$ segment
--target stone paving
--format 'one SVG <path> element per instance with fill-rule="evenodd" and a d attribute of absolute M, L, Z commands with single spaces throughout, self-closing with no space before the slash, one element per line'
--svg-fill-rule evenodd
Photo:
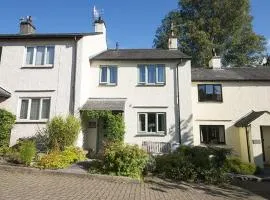
<path fill-rule="evenodd" d="M 122 180 L 108 179 L 104 179 L 96 177 L 86 176 L 80 176 L 64 174 L 60 174 L 46 173 L 41 171 L 37 173 L 33 173 L 29 171 L 6 170 L 0 168 L 0 200 L 30 200 L 34 199 L 45 200 L 62 200 L 77 199 L 82 200 L 86 199 L 91 200 L 120 200 L 124 199 L 133 200 L 156 200 L 160 199 L 169 200 L 195 200 L 228 199 L 249 199 L 258 200 L 263 198 L 238 187 L 234 186 L 228 186 L 223 188 L 219 188 L 214 186 L 209 186 L 196 184 L 180 183 L 178 184 L 164 181 L 157 179 L 150 179 L 144 183 L 138 183 Z"/>

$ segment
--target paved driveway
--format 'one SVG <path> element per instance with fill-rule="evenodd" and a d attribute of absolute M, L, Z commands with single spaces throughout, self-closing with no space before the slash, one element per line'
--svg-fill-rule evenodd
<path fill-rule="evenodd" d="M 182 183 L 178 184 L 152 179 L 143 184 L 126 181 L 126 182 L 119 180 L 105 180 L 101 178 L 89 177 L 85 176 L 81 177 L 63 174 L 59 175 L 42 172 L 37 173 L 27 172 L 21 172 L 9 170 L 0 169 L 0 200 L 18 199 L 26 200 L 35 199 L 41 200 L 44 199 L 52 200 L 56 199 L 58 200 L 81 199 L 94 200 L 98 199 L 103 200 L 107 199 L 112 200 L 112 199 L 119 200 L 125 199 L 130 200 L 156 200 L 158 199 L 179 200 L 227 199 L 249 199 L 258 200 L 263 198 L 248 192 L 235 186 L 229 186 L 226 188 L 219 188 L 212 186 Z"/>

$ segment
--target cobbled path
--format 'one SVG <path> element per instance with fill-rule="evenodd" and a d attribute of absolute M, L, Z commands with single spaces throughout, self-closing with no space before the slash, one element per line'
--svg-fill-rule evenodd
<path fill-rule="evenodd" d="M 14 172 L 0 169 L 0 200 L 78 200 L 106 200 L 104 199 L 113 200 L 163 200 L 195 200 L 228 199 L 247 199 L 258 200 L 262 198 L 235 186 L 228 186 L 224 188 L 220 188 L 213 186 L 208 186 L 195 184 L 181 183 L 178 184 L 164 181 L 157 179 L 150 179 L 144 183 L 125 182 L 120 180 L 104 180 L 97 177 L 84 177 L 72 176 L 64 174 L 57 175 L 57 174 L 21 172 Z"/>

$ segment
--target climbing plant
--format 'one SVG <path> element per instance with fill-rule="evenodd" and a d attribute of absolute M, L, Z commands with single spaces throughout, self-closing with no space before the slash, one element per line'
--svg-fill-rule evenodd
<path fill-rule="evenodd" d="M 2 109 L 0 109 L 0 147 L 7 146 L 9 145 L 10 136 L 11 130 L 12 129 L 15 122 L 16 118 L 13 114 L 6 110 Z"/>
<path fill-rule="evenodd" d="M 112 111 L 99 111 L 87 110 L 83 110 L 85 111 L 81 111 L 82 126 L 85 127 L 87 127 L 87 123 L 91 120 L 97 120 L 101 119 L 107 122 L 107 137 L 108 141 L 113 142 L 119 141 L 123 141 L 124 140 L 124 136 L 125 130 L 124 120 L 121 114 L 113 114 Z"/>

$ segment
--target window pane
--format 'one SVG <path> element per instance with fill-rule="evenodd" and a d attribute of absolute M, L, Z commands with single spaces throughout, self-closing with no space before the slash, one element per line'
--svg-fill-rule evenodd
<path fill-rule="evenodd" d="M 44 63 L 45 48 L 46 47 L 37 47 L 36 58 L 36 63 L 34 64 L 39 65 L 43 65 Z"/>
<path fill-rule="evenodd" d="M 29 101 L 27 100 L 22 100 L 21 103 L 20 118 L 21 119 L 27 119 L 28 107 Z"/>
<path fill-rule="evenodd" d="M 213 94 L 213 85 L 206 85 L 206 93 L 207 95 L 212 94 Z"/>
<path fill-rule="evenodd" d="M 31 65 L 29 64 L 33 64 L 34 49 L 33 47 L 27 47 L 26 63 L 26 64 Z"/>
<path fill-rule="evenodd" d="M 49 119 L 50 109 L 50 99 L 43 99 L 42 104 L 42 117 L 40 118 L 45 119 Z"/>
<path fill-rule="evenodd" d="M 148 132 L 156 132 L 157 131 L 156 122 L 156 114 L 154 113 L 148 113 Z"/>
<path fill-rule="evenodd" d="M 47 47 L 46 62 L 46 64 L 54 64 L 54 47 Z"/>
<path fill-rule="evenodd" d="M 101 70 L 101 82 L 106 83 L 107 81 L 107 67 L 102 67 Z"/>
<path fill-rule="evenodd" d="M 145 123 L 145 114 L 139 114 L 139 131 L 145 132 L 146 131 L 145 126 L 146 126 Z"/>
<path fill-rule="evenodd" d="M 225 143 L 225 132 L 223 131 L 225 131 L 223 126 L 220 126 L 219 129 L 219 143 Z"/>
<path fill-rule="evenodd" d="M 214 88 L 215 100 L 220 101 L 222 100 L 221 87 L 220 85 L 214 85 Z"/>
<path fill-rule="evenodd" d="M 201 131 L 200 129 L 201 137 L 201 143 L 208 143 L 207 132 L 207 130 L 205 126 L 200 126 Z"/>
<path fill-rule="evenodd" d="M 117 67 L 111 67 L 109 68 L 110 72 L 110 83 L 116 84 L 117 82 Z"/>
<path fill-rule="evenodd" d="M 166 128 L 165 124 L 166 122 L 165 118 L 165 114 L 158 114 L 158 131 L 163 132 L 165 132 L 165 126 Z"/>
<path fill-rule="evenodd" d="M 30 115 L 30 119 L 33 120 L 38 120 L 39 118 L 40 101 L 40 100 L 41 99 L 32 99 L 31 108 Z"/>
<path fill-rule="evenodd" d="M 148 83 L 156 83 L 156 69 L 154 65 L 151 65 L 147 67 L 148 71 Z"/>
<path fill-rule="evenodd" d="M 225 143 L 225 135 L 224 126 L 218 125 L 219 126 L 213 125 L 203 125 L 205 126 L 200 126 L 201 140 L 202 143 L 211 144 L 216 144 Z"/>
<path fill-rule="evenodd" d="M 163 83 L 165 82 L 165 67 L 162 65 L 158 65 L 157 69 L 158 77 L 158 82 Z"/>
<path fill-rule="evenodd" d="M 145 83 L 145 73 L 146 69 L 145 71 L 145 66 L 141 65 L 139 67 L 139 83 Z"/>
<path fill-rule="evenodd" d="M 198 88 L 199 97 L 199 101 L 201 101 L 205 100 L 205 85 L 199 85 Z"/>

